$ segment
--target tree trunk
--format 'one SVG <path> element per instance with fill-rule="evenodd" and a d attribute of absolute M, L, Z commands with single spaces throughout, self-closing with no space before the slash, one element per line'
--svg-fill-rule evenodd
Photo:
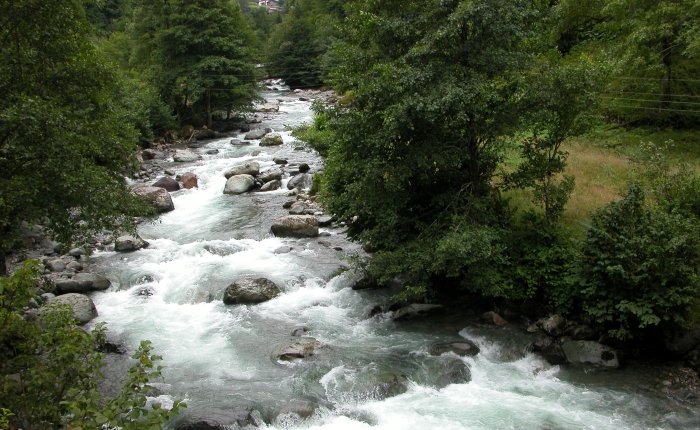
<path fill-rule="evenodd" d="M 672 48 L 670 39 L 664 39 L 662 46 L 662 61 L 665 73 L 662 83 L 662 93 L 661 108 L 667 108 L 670 106 L 672 89 L 672 73 L 671 54 Z"/>
<path fill-rule="evenodd" d="M 3 276 L 7 276 L 7 271 L 6 254 L 4 249 L 0 248 L 0 277 Z"/>

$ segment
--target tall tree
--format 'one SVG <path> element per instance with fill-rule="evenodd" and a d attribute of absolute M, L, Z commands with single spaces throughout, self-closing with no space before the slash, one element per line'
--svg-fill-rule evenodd
<path fill-rule="evenodd" d="M 122 215 L 134 212 L 138 205 L 127 189 L 121 173 L 129 168 L 137 133 L 129 123 L 126 109 L 115 99 L 116 81 L 113 73 L 103 61 L 91 41 L 91 29 L 79 0 L 52 2 L 36 0 L 4 1 L 0 9 L 0 107 L 0 239 L 0 268 L 4 274 L 5 255 L 17 239 L 21 222 L 39 223 L 47 226 L 62 239 L 68 241 L 107 227 L 116 228 L 129 221 Z"/>
<path fill-rule="evenodd" d="M 143 0 L 136 12 L 137 22 L 135 26 L 141 49 L 140 58 L 151 60 L 164 97 L 176 110 L 180 123 L 211 124 L 213 112 L 247 108 L 256 96 L 256 72 L 249 49 L 252 44 L 254 36 L 241 12 L 237 2 L 230 0 Z"/>

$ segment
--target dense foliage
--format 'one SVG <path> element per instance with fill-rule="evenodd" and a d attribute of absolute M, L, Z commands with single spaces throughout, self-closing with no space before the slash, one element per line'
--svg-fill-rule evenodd
<path fill-rule="evenodd" d="M 71 428 L 100 428 L 105 424 L 108 428 L 139 429 L 160 429 L 164 423 L 176 415 L 183 404 L 177 401 L 170 410 L 154 403 L 149 406 L 147 397 L 154 392 L 149 382 L 160 379 L 160 368 L 156 364 L 160 357 L 152 354 L 150 344 L 144 341 L 133 357 L 135 361 L 119 394 L 113 398 L 103 398 L 98 389 L 104 355 L 96 351 L 104 344 L 104 326 L 99 325 L 89 334 L 77 327 L 69 308 L 56 306 L 42 309 L 35 320 L 26 316 L 24 311 L 32 300 L 37 301 L 35 295 L 38 265 L 30 262 L 9 277 L 0 277 L 0 321 L 3 329 L 0 333 L 0 405 L 8 422 L 12 428 L 36 429 Z"/>
<path fill-rule="evenodd" d="M 126 104 L 119 96 L 118 79 L 90 41 L 91 30 L 80 1 L 49 2 L 24 0 L 3 3 L 0 15 L 0 88 L 3 96 L 0 102 L 0 257 L 4 269 L 4 254 L 16 241 L 21 221 L 45 224 L 66 243 L 79 239 L 78 233 L 85 235 L 104 228 L 117 227 L 131 221 L 124 216 L 138 213 L 138 204 L 128 192 L 122 174 L 130 168 L 137 136 Z"/>

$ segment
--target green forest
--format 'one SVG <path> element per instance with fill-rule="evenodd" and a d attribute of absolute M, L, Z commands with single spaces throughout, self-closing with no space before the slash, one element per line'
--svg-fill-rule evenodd
<path fill-rule="evenodd" d="M 168 412 L 144 408 L 145 394 L 127 389 L 112 403 L 101 401 L 91 377 L 99 373 L 101 329 L 88 336 L 72 337 L 70 317 L 60 311 L 40 326 L 21 317 L 39 275 L 32 264 L 10 276 L 6 258 L 21 247 L 22 225 L 41 224 L 69 248 L 104 230 L 134 229 L 134 218 L 151 214 L 148 207 L 130 192 L 124 178 L 137 168 L 136 152 L 155 143 L 187 138 L 195 130 L 223 130 L 260 101 L 259 80 L 280 77 L 293 89 L 322 88 L 337 93 L 336 104 L 314 104 L 314 121 L 294 130 L 294 135 L 325 158 L 325 168 L 315 181 L 323 207 L 348 225 L 348 235 L 372 255 L 356 263 L 365 273 L 364 281 L 377 287 L 401 283 L 396 301 L 486 303 L 544 315 L 555 313 L 588 324 L 613 345 L 660 344 L 673 333 L 695 331 L 700 323 L 700 3 L 694 0 L 279 0 L 280 13 L 246 0 L 3 0 L 0 9 L 0 319 L 3 329 L 0 339 L 0 428 L 93 428 L 106 423 L 123 428 L 160 428 L 184 403 Z M 131 388 L 160 376 L 148 343 L 144 343 L 131 377 Z M 41 351 L 56 349 L 57 366 L 45 369 Z M 10 377 L 29 369 L 40 376 L 27 383 Z M 45 409 L 26 399 L 36 396 Z"/>

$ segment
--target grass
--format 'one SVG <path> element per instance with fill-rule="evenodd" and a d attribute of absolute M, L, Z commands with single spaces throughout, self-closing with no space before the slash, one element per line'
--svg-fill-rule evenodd
<path fill-rule="evenodd" d="M 650 142 L 666 150 L 671 161 L 690 164 L 700 171 L 700 131 L 657 130 L 640 128 L 626 129 L 605 125 L 601 125 L 585 135 L 571 139 L 562 146 L 569 154 L 566 174 L 575 176 L 576 186 L 567 205 L 562 222 L 575 233 L 581 233 L 595 210 L 620 197 L 639 174 L 639 166 L 633 160 L 643 157 L 643 143 Z M 535 208 L 528 193 L 521 190 L 512 190 L 503 194 L 509 199 L 510 206 L 521 211 Z M 514 171 L 519 161 L 519 153 L 508 153 L 502 165 L 504 172 Z"/>

